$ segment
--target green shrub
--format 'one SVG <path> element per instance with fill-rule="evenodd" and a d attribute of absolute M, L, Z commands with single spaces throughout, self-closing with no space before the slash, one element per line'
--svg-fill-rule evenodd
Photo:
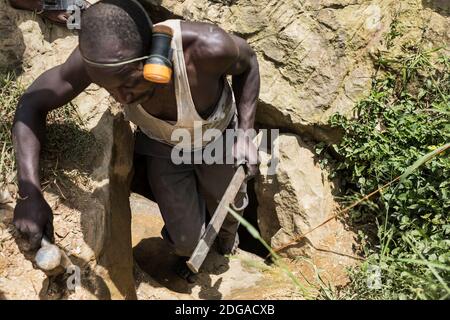
<path fill-rule="evenodd" d="M 370 96 L 357 105 L 354 118 L 350 119 L 338 114 L 332 117 L 330 124 L 343 130 L 344 136 L 340 144 L 326 147 L 320 144 L 316 150 L 325 155 L 324 163 L 333 163 L 333 174 L 342 178 L 343 204 L 350 203 L 377 189 L 399 176 L 418 159 L 433 150 L 450 142 L 450 94 L 449 57 L 430 58 L 437 55 L 436 51 L 425 52 L 415 48 L 409 48 L 402 57 L 388 61 L 380 59 L 380 73 L 374 81 Z M 450 198 L 450 159 L 448 150 L 434 157 L 399 183 L 395 183 L 355 208 L 351 213 L 351 224 L 359 230 L 366 262 L 350 273 L 352 282 L 345 290 L 346 296 L 357 298 L 384 298 L 445 299 L 450 297 Z M 381 272 L 381 287 L 375 290 L 367 287 L 370 266 L 377 266 Z"/>

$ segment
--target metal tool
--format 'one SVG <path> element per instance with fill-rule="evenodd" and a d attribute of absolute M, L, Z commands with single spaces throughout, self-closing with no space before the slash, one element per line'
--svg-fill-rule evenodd
<path fill-rule="evenodd" d="M 228 213 L 227 206 L 233 203 L 236 196 L 240 190 L 246 178 L 246 174 L 243 165 L 240 165 L 234 175 L 220 202 L 205 231 L 189 260 L 186 263 L 190 270 L 197 274 L 206 257 L 214 241 L 217 236 Z M 248 201 L 248 199 L 244 201 Z"/>

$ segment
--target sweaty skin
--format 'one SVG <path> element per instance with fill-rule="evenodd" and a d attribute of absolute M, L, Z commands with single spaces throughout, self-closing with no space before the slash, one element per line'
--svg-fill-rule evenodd
<path fill-rule="evenodd" d="M 61 107 L 72 100 L 93 82 L 106 89 L 119 103 L 130 103 L 142 99 L 141 104 L 148 113 L 165 120 L 177 120 L 177 110 L 173 79 L 169 84 L 161 85 L 146 81 L 142 76 L 143 62 L 138 62 L 120 67 L 109 68 L 88 66 L 82 58 L 79 48 L 76 48 L 64 63 L 45 72 L 34 81 L 19 101 L 15 116 L 12 132 L 18 167 L 19 199 L 14 212 L 14 225 L 28 237 L 32 249 L 38 248 L 43 235 L 53 238 L 53 214 L 41 191 L 39 176 L 39 156 L 45 134 L 46 116 L 49 111 Z M 224 75 L 231 75 L 237 105 L 240 129 L 253 129 L 260 84 L 259 69 L 255 53 L 243 39 L 227 33 L 215 25 L 204 23 L 182 22 L 181 27 L 185 60 L 191 92 L 198 114 L 205 118 L 212 113 L 222 91 L 222 79 Z M 245 137 L 239 137 L 234 146 L 234 156 L 238 159 L 245 159 L 252 163 L 256 163 L 257 153 L 254 143 Z M 110 48 L 103 48 L 102 55 L 92 52 L 87 53 L 91 56 L 96 54 L 99 59 L 116 55 L 118 59 L 131 54 L 126 48 L 119 48 L 112 42 Z M 257 171 L 257 165 L 248 165 L 249 174 L 254 175 Z"/>

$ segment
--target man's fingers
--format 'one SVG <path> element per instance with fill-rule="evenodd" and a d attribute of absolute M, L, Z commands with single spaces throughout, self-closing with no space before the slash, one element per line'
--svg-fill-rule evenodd
<path fill-rule="evenodd" d="M 246 167 L 246 181 L 247 181 L 253 178 L 257 175 L 258 171 L 258 166 L 256 165 L 247 164 Z"/>
<path fill-rule="evenodd" d="M 13 222 L 13 224 L 18 231 L 26 236 L 30 233 L 30 230 L 27 222 L 22 219 L 14 219 Z"/>
<path fill-rule="evenodd" d="M 20 233 L 21 234 L 27 237 L 28 231 L 28 229 L 25 223 L 19 220 L 14 222 L 13 223 L 15 227 Z"/>
<path fill-rule="evenodd" d="M 13 220 L 13 224 L 15 228 L 21 232 L 22 232 L 21 227 L 21 221 L 16 219 L 16 217 L 14 217 Z"/>
<path fill-rule="evenodd" d="M 41 247 L 41 243 L 43 235 L 43 233 L 39 231 L 39 232 L 32 233 L 28 233 L 30 248 L 31 250 L 35 250 Z"/>
<path fill-rule="evenodd" d="M 253 165 L 257 166 L 255 165 L 259 164 L 259 159 L 257 151 L 252 151 L 254 152 L 249 152 L 248 158 L 248 162 L 252 165 Z"/>
<path fill-rule="evenodd" d="M 48 240 L 53 243 L 54 241 L 54 229 L 52 221 L 49 221 L 46 226 L 45 229 L 44 233 Z"/>
<path fill-rule="evenodd" d="M 258 166 L 256 165 L 247 165 L 247 180 L 252 178 L 255 177 L 258 173 Z"/>
<path fill-rule="evenodd" d="M 38 229 L 35 225 L 31 225 L 27 222 L 21 219 L 17 219 L 19 220 L 14 220 L 13 223 L 16 229 L 27 238 L 30 246 L 30 250 L 34 250 L 40 247 L 41 241 L 43 236 L 43 232 L 39 230 Z"/>

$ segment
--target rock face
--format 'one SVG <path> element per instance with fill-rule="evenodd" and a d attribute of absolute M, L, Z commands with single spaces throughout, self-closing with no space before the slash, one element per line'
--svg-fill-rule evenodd
<path fill-rule="evenodd" d="M 272 243 L 272 247 L 278 247 L 297 234 L 301 233 L 318 224 L 328 217 L 333 210 L 334 204 L 330 184 L 317 163 L 314 155 L 300 137 L 292 134 L 281 134 L 274 142 L 273 148 L 278 150 L 278 156 L 276 152 L 270 153 L 260 152 L 261 157 L 260 174 L 257 179 L 257 184 L 259 207 L 259 222 L 261 233 L 264 239 Z M 277 164 L 275 172 L 269 172 L 269 167 L 275 160 Z M 276 219 L 274 219 L 273 213 L 276 213 Z"/>
<path fill-rule="evenodd" d="M 80 172 L 76 165 L 70 168 L 64 167 L 65 172 L 72 172 L 73 176 L 66 177 L 71 185 L 66 188 L 62 185 L 58 192 L 56 183 L 45 190 L 45 196 L 53 209 L 55 216 L 56 243 L 65 250 L 76 265 L 80 267 L 82 288 L 68 292 L 63 287 L 58 289 L 58 297 L 74 298 L 131 299 L 136 298 L 133 274 L 133 263 L 131 243 L 131 214 L 128 200 L 132 166 L 133 137 L 129 123 L 125 121 L 119 107 L 111 101 L 107 92 L 93 85 L 73 101 L 85 125 L 80 134 L 90 135 L 94 138 L 96 147 L 85 154 L 78 155 L 81 163 L 83 158 L 91 158 L 92 162 Z M 77 36 L 64 28 L 49 25 L 31 13 L 12 9 L 6 0 L 0 0 L 0 69 L 5 68 L 10 69 L 16 67 L 21 82 L 26 86 L 44 71 L 63 62 L 77 45 Z M 47 293 L 52 290 L 52 285 L 42 272 L 33 268 L 34 257 L 31 253 L 23 252 L 24 242 L 11 225 L 13 205 L 2 209 L 0 217 L 2 224 L 1 235 L 4 264 L 0 268 L 0 291 L 8 298 L 51 298 Z"/>
<path fill-rule="evenodd" d="M 403 20 L 402 37 L 395 42 L 406 42 L 409 38 L 419 42 L 422 38 L 425 45 L 441 47 L 443 43 L 449 43 L 448 1 L 436 0 L 409 0 L 405 1 L 383 0 L 282 0 L 143 0 L 143 2 L 167 9 L 176 15 L 188 20 L 211 22 L 246 39 L 258 54 L 262 81 L 259 109 L 257 115 L 258 122 L 268 126 L 286 129 L 297 134 L 310 134 L 317 140 L 328 140 L 335 141 L 338 136 L 325 125 L 330 115 L 336 112 L 347 114 L 358 100 L 367 95 L 371 86 L 371 78 L 374 73 L 373 55 L 379 50 L 386 50 L 386 38 L 392 30 L 392 26 L 399 23 L 399 12 Z"/>
<path fill-rule="evenodd" d="M 273 149 L 267 152 L 261 151 L 260 175 L 256 179 L 256 192 L 258 199 L 258 222 L 262 237 L 275 249 L 289 243 L 298 236 L 317 226 L 334 214 L 335 206 L 332 193 L 332 187 L 325 172 L 321 170 L 316 158 L 310 147 L 297 136 L 292 134 L 281 134 L 274 142 Z M 328 277 L 333 279 L 333 283 L 344 283 L 345 275 L 341 267 L 351 265 L 356 261 L 352 256 L 354 241 L 352 233 L 346 230 L 340 221 L 333 220 L 322 227 L 309 234 L 299 242 L 283 250 L 279 253 L 294 259 L 302 257 L 307 258 L 317 267 L 324 270 Z M 275 170 L 270 169 L 275 162 Z M 309 264 L 305 263 L 304 267 L 308 269 Z"/>

